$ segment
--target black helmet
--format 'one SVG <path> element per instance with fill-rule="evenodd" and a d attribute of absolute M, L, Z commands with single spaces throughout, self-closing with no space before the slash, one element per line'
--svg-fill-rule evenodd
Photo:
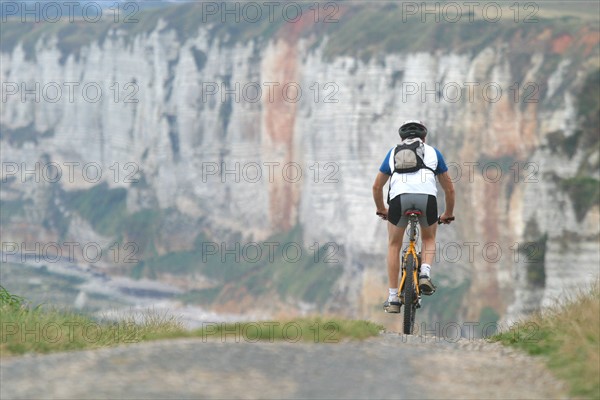
<path fill-rule="evenodd" d="M 398 132 L 402 140 L 406 139 L 410 137 L 417 137 L 424 140 L 427 134 L 427 129 L 425 125 L 421 121 L 415 120 L 408 120 L 403 123 L 400 127 Z"/>

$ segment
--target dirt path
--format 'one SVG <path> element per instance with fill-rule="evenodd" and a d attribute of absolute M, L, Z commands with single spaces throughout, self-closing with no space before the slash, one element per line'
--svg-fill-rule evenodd
<path fill-rule="evenodd" d="M 347 342 L 332 344 L 268 343 L 236 343 L 233 338 L 224 343 L 219 341 L 204 342 L 200 339 L 159 341 L 106 349 L 0 359 L 0 399 L 39 399 L 50 398 L 73 399 L 105 398 L 118 399 L 257 398 L 349 398 L 353 399 L 372 398 L 424 398 L 517 399 L 564 398 L 564 390 L 538 361 L 515 351 L 479 340 L 451 342 L 433 337 L 415 337 L 388 333 L 362 342 Z"/>

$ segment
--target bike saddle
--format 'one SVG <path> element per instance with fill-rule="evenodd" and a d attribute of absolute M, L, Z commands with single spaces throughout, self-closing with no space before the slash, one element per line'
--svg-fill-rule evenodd
<path fill-rule="evenodd" d="M 414 209 L 410 209 L 404 212 L 406 213 L 403 214 L 408 215 L 413 214 L 417 215 L 421 215 L 423 213 L 419 210 Z"/>

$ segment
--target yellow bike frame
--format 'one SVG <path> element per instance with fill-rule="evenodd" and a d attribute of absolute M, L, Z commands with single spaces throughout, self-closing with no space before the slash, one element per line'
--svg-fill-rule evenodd
<path fill-rule="evenodd" d="M 402 261 L 402 265 L 405 265 L 409 254 L 413 254 L 413 258 L 418 264 L 418 257 L 416 249 L 416 237 L 411 237 L 408 248 L 406 252 Z M 413 271 L 413 281 L 415 283 L 417 298 L 419 298 L 420 293 L 418 281 L 418 274 L 417 270 L 419 266 L 417 264 L 416 267 Z M 402 293 L 403 288 L 406 277 L 406 269 L 402 267 L 402 275 L 398 291 L 398 293 Z M 410 217 L 412 218 L 415 214 L 411 214 Z"/>

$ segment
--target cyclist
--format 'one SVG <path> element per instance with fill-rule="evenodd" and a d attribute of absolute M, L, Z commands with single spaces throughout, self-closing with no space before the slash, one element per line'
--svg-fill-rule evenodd
<path fill-rule="evenodd" d="M 445 194 L 445 211 L 440 217 L 441 223 L 449 223 L 454 219 L 453 214 L 455 195 L 453 184 L 447 172 L 448 170 L 442 155 L 437 149 L 424 143 L 427 133 L 427 128 L 421 121 L 409 120 L 400 125 L 399 132 L 403 144 L 416 144 L 415 154 L 423 161 L 418 163 L 417 170 L 413 172 L 405 172 L 397 167 L 404 157 L 398 157 L 398 147 L 391 148 L 381 165 L 373 186 L 373 195 L 378 215 L 383 219 L 388 221 L 388 249 L 387 264 L 389 284 L 388 300 L 384 304 L 384 311 L 391 313 L 399 313 L 401 304 L 398 295 L 398 286 L 400 263 L 400 255 L 405 229 L 408 223 L 408 217 L 403 214 L 410 209 L 418 209 L 424 212 L 419 218 L 422 243 L 422 261 L 418 284 L 421 292 L 426 295 L 434 294 L 435 288 L 431 280 L 431 266 L 435 252 L 435 240 L 437 224 L 437 196 L 436 175 Z M 385 208 L 382 189 L 388 180 L 390 180 L 388 199 L 389 210 Z"/>

